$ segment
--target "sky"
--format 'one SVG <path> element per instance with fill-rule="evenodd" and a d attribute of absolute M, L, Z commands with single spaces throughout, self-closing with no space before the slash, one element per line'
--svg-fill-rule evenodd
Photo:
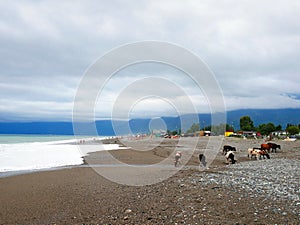
<path fill-rule="evenodd" d="M 283 108 L 300 108 L 300 22 L 300 2 L 292 0 L 281 1 L 277 0 L 254 1 L 212 0 L 172 0 L 156 1 L 142 0 L 122 1 L 118 0 L 104 1 L 29 1 L 0 1 L 0 121 L 71 121 L 73 114 L 74 100 L 81 83 L 89 69 L 100 58 L 112 50 L 130 43 L 151 40 L 169 43 L 179 46 L 196 55 L 206 64 L 214 75 L 222 94 L 226 110 L 262 108 L 272 109 Z M 164 115 L 178 115 L 176 104 L 182 106 L 188 96 L 197 112 L 210 112 L 212 103 L 203 89 L 199 88 L 187 74 L 169 65 L 145 62 L 123 68 L 112 76 L 96 94 L 97 99 L 94 103 L 95 119 L 110 118 L 113 111 L 116 117 L 128 116 L 137 117 L 152 117 Z M 149 89 L 155 94 L 149 96 Z M 188 109 L 179 113 L 189 113 Z M 98 76 L 107 76 L 99 72 Z"/>

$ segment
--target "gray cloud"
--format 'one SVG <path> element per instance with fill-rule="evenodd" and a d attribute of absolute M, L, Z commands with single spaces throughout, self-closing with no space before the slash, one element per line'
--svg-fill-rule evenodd
<path fill-rule="evenodd" d="M 227 1 L 198 1 L 194 0 L 180 1 L 133 1 L 129 2 L 117 1 L 94 1 L 24 1 L 0 2 L 0 70 L 1 120 L 13 119 L 20 120 L 67 120 L 71 119 L 73 100 L 79 83 L 85 71 L 96 59 L 117 46 L 130 42 L 145 40 L 157 40 L 175 43 L 190 50 L 199 56 L 210 66 L 223 91 L 227 109 L 252 108 L 274 108 L 299 107 L 300 65 L 298 61 L 300 54 L 299 48 L 300 44 L 300 3 L 296 1 Z M 119 91 L 126 85 L 138 79 L 140 75 L 147 76 L 160 76 L 171 80 L 182 87 L 191 97 L 200 112 L 205 111 L 209 108 L 203 93 L 188 79 L 174 69 L 146 65 L 142 67 L 125 71 L 116 79 L 112 79 L 106 88 L 102 101 L 106 110 L 99 110 L 97 117 L 107 117 Z M 138 107 L 138 113 L 143 114 L 143 109 L 156 113 L 154 108 L 161 109 L 167 114 L 173 114 L 171 109 L 161 101 L 156 102 L 149 99 Z M 169 90 L 169 95 L 180 102 L 181 96 L 176 94 L 176 90 Z M 143 93 L 143 86 L 128 93 L 129 99 L 136 92 Z M 158 84 L 148 83 L 158 88 L 163 88 Z"/>

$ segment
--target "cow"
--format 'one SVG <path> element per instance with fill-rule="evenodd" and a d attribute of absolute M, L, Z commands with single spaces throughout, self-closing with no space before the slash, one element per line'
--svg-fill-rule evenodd
<path fill-rule="evenodd" d="M 225 156 L 228 163 L 229 161 L 233 164 L 235 164 L 237 162 L 234 157 L 235 157 L 234 152 L 235 151 L 228 151 Z"/>
<path fill-rule="evenodd" d="M 257 160 L 257 156 L 260 158 L 258 159 L 262 159 L 262 156 L 264 160 L 266 156 L 268 160 L 269 158 L 270 160 L 270 157 L 267 151 L 263 149 L 259 148 L 249 148 L 248 151 L 248 158 L 251 157 L 251 160 L 254 156 Z"/>
<path fill-rule="evenodd" d="M 261 150 L 268 150 L 266 151 L 270 152 L 271 146 L 268 144 L 261 144 Z"/>
<path fill-rule="evenodd" d="M 232 146 L 228 145 L 224 145 L 223 148 L 223 153 L 225 156 L 227 152 L 230 151 L 236 151 L 236 148 Z"/>
<path fill-rule="evenodd" d="M 271 151 L 276 153 L 276 149 L 279 148 L 277 149 L 281 149 L 281 146 L 275 143 L 274 143 L 268 142 L 270 143 L 266 143 L 270 146 L 270 148 L 273 150 Z"/>

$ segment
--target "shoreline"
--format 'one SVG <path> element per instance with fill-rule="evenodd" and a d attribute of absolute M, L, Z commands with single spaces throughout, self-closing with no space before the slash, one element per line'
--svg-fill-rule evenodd
<path fill-rule="evenodd" d="M 0 163 L 0 178 L 10 176 L 17 174 L 33 173 L 33 172 L 50 170 L 78 166 L 84 163 L 84 157 L 89 152 L 114 149 L 122 149 L 116 145 L 104 145 L 101 141 L 106 139 L 93 137 L 82 139 L 65 139 L 60 136 L 50 139 L 45 140 L 45 136 L 40 139 L 39 135 L 37 139 L 21 139 L 20 143 L 13 142 L 11 143 L 8 141 L 0 145 L 0 154 L 1 158 Z"/>
<path fill-rule="evenodd" d="M 105 151 L 109 151 L 111 155 L 122 162 L 124 160 L 126 164 L 135 165 L 131 163 L 134 163 L 138 166 L 143 165 L 147 166 L 154 164 L 162 158 L 167 158 L 170 154 L 170 150 L 167 154 L 163 154 L 159 150 L 155 149 L 149 151 L 145 151 L 136 149 L 126 149 L 126 140 L 123 144 L 122 138 L 118 137 L 109 137 L 102 139 L 97 139 L 90 137 L 83 143 L 81 143 L 76 139 L 78 141 L 67 144 L 80 146 L 89 145 L 95 145 L 95 146 L 103 144 L 106 145 L 115 144 L 119 144 L 119 149 L 114 149 L 104 150 Z M 69 165 L 65 165 L 54 167 L 45 168 L 37 169 L 15 170 L 11 171 L 0 172 L 0 179 L 6 177 L 15 176 L 34 173 L 68 169 L 73 168 L 89 167 L 112 166 L 120 166 L 120 163 L 111 164 L 105 159 L 102 161 L 94 160 L 93 158 L 97 158 L 97 155 L 101 155 L 103 150 L 88 152 L 85 156 L 80 157 L 84 160 L 81 164 Z M 248 139 L 217 137 L 224 139 L 223 144 L 229 141 L 230 142 L 236 144 L 240 142 L 256 143 L 265 142 L 261 139 Z M 194 166 L 199 165 L 197 155 L 194 154 L 186 165 Z M 170 142 L 178 143 L 178 139 L 165 139 L 161 138 L 160 140 Z M 137 143 L 141 142 L 142 144 L 133 147 L 140 147 L 145 143 L 142 141 L 151 141 L 151 139 L 142 139 L 137 141 Z M 248 159 L 244 157 L 240 157 L 239 163 L 246 161 L 248 161 Z M 200 137 L 199 140 L 202 141 L 207 141 L 209 137 Z M 283 140 L 278 140 L 283 144 L 289 144 L 294 142 L 286 142 Z M 124 155 L 135 155 L 129 158 L 125 159 Z M 218 161 L 217 166 L 225 166 L 225 164 L 221 165 Z M 153 160 L 153 155 L 157 156 L 155 160 Z M 141 161 L 141 157 L 149 157 L 142 160 Z M 91 157 L 90 163 L 86 161 Z M 190 139 L 185 137 L 182 139 Z M 199 153 L 199 149 L 195 151 Z M 59 143 L 54 145 L 60 145 Z"/>

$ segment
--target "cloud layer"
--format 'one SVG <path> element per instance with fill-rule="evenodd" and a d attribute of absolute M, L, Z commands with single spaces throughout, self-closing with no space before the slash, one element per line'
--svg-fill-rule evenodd
<path fill-rule="evenodd" d="M 1 121 L 18 120 L 68 120 L 72 118 L 73 101 L 80 82 L 86 70 L 95 60 L 115 47 L 131 42 L 146 40 L 155 40 L 175 43 L 193 52 L 205 61 L 214 73 L 223 93 L 226 106 L 228 110 L 244 108 L 299 108 L 300 82 L 298 58 L 300 58 L 300 3 L 294 0 L 282 1 L 235 1 L 231 0 L 223 1 L 212 0 L 202 1 L 191 0 L 183 1 L 115 1 L 29 1 L 0 2 L 0 117 Z M 112 107 L 120 91 L 141 77 L 149 76 L 164 77 L 180 86 L 191 98 L 199 112 L 209 112 L 209 105 L 204 93 L 179 71 L 159 65 L 142 65 L 121 72 L 108 83 L 100 99 L 95 104 L 96 119 L 111 116 Z M 149 97 L 133 106 L 134 116 L 174 115 L 174 110 L 167 102 Z M 171 88 L 168 96 L 179 103 L 183 96 Z M 128 98 L 134 97 L 134 93 L 143 93 L 144 86 L 128 91 Z M 156 83 L 147 83 L 161 92 L 164 87 Z"/>

